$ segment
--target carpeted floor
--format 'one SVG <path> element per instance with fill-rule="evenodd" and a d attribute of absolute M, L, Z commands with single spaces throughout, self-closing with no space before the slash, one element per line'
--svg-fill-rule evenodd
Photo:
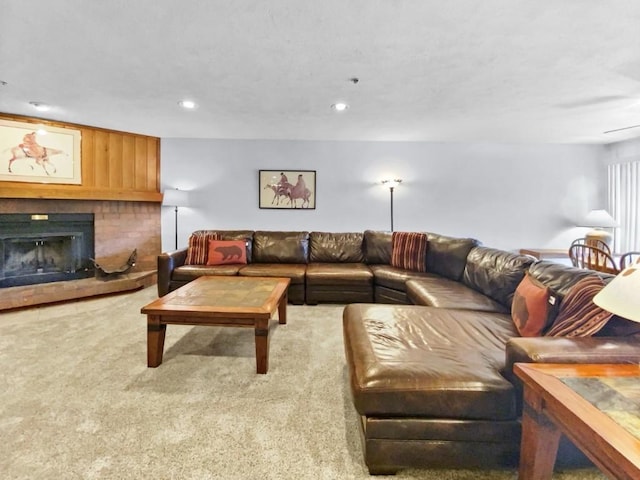
<path fill-rule="evenodd" d="M 370 478 L 362 460 L 356 415 L 351 406 L 345 374 L 341 327 L 342 306 L 324 305 L 309 307 L 289 306 L 287 326 L 271 323 L 270 366 L 268 375 L 255 374 L 254 339 L 252 329 L 168 326 L 163 365 L 155 369 L 146 368 L 146 318 L 138 312 L 142 306 L 156 298 L 155 286 L 134 293 L 0 314 L 0 477 L 4 479 L 360 479 Z M 431 480 L 516 479 L 515 471 L 405 470 L 390 478 Z M 554 480 L 592 480 L 605 478 L 593 469 L 555 474 Z"/>

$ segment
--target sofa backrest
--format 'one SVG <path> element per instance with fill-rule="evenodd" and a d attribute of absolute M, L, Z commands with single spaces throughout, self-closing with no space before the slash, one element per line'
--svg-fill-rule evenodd
<path fill-rule="evenodd" d="M 252 263 L 252 250 L 253 236 L 254 232 L 251 230 L 211 230 L 210 232 L 217 234 L 218 240 L 241 240 L 245 242 L 246 246 L 247 262 Z"/>
<path fill-rule="evenodd" d="M 428 245 L 426 256 L 426 264 L 427 272 L 437 274 L 455 281 L 459 281 L 463 275 L 467 260 L 467 257 L 471 249 L 479 245 L 480 241 L 469 238 L 458 238 L 441 235 L 434 233 L 427 233 Z"/>
<path fill-rule="evenodd" d="M 363 233 L 340 233 L 318 232 L 311 232 L 309 235 L 309 247 L 310 251 L 309 256 L 310 262 L 335 263 L 359 263 L 364 261 L 363 246 Z"/>
<path fill-rule="evenodd" d="M 255 231 L 253 237 L 253 253 L 252 255 L 254 263 L 285 263 L 304 264 L 308 263 L 309 253 L 309 232 L 304 232 L 290 231 L 286 232 L 270 231 Z"/>
<path fill-rule="evenodd" d="M 382 231 L 364 230 L 363 249 L 366 264 L 379 264 L 388 265 L 391 263 L 392 243 L 392 232 Z"/>
<path fill-rule="evenodd" d="M 473 248 L 469 253 L 462 278 L 462 282 L 469 287 L 492 298 L 506 307 L 510 308 L 515 290 L 521 281 L 530 265 L 536 260 L 532 257 L 508 252 L 502 250 L 479 246 Z"/>
<path fill-rule="evenodd" d="M 598 276 L 607 282 L 615 276 L 613 275 L 587 270 L 548 261 L 537 261 L 530 266 L 529 272 L 532 277 L 544 285 L 550 288 L 553 292 L 563 298 L 575 283 L 587 277 Z"/>

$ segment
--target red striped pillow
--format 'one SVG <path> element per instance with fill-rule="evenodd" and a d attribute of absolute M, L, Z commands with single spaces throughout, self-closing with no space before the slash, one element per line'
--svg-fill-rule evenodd
<path fill-rule="evenodd" d="M 589 276 L 573 285 L 561 303 L 558 316 L 545 336 L 585 337 L 592 336 L 605 326 L 613 314 L 602 309 L 593 302 L 593 298 L 604 286 L 603 280 L 596 276 Z"/>
<path fill-rule="evenodd" d="M 192 233 L 189 239 L 189 244 L 187 253 L 187 257 L 185 261 L 185 265 L 206 265 L 208 257 L 209 240 L 217 240 L 218 238 L 217 234 L 205 231 L 199 231 Z"/>
<path fill-rule="evenodd" d="M 423 233 L 409 232 L 394 232 L 392 235 L 392 245 L 391 266 L 408 270 L 422 272 L 426 272 L 426 257 L 428 245 L 427 235 Z"/>

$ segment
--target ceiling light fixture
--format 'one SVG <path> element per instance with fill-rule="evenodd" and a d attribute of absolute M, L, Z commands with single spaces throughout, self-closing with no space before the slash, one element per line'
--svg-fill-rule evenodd
<path fill-rule="evenodd" d="M 350 107 L 346 104 L 347 103 L 339 102 L 332 105 L 331 106 L 334 110 L 340 112 L 344 111 Z"/>
<path fill-rule="evenodd" d="M 50 106 L 46 104 L 45 103 L 32 101 L 28 103 L 35 108 L 37 110 L 41 112 L 45 112 L 49 110 L 50 110 Z"/>
<path fill-rule="evenodd" d="M 185 109 L 190 110 L 192 110 L 196 108 L 196 104 L 194 101 L 188 100 L 183 100 L 179 102 L 178 101 L 179 107 L 180 106 Z"/>

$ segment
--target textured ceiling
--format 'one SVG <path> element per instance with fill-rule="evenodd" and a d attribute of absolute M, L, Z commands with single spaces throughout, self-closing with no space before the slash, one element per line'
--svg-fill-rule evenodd
<path fill-rule="evenodd" d="M 111 0 L 107 1 L 59 0 L 0 0 L 0 81 L 0 111 L 165 137 L 470 142 L 538 142 L 609 143 L 640 136 L 640 127 L 607 134 L 602 132 L 640 124 L 640 1 L 636 0 L 413 0 Z M 185 97 L 198 102 L 196 111 L 182 111 L 176 103 Z M 53 109 L 42 115 L 27 104 L 31 101 L 47 102 Z M 330 105 L 342 99 L 351 107 L 344 113 L 332 112 Z M 348 80 L 358 76 L 357 85 Z"/>

